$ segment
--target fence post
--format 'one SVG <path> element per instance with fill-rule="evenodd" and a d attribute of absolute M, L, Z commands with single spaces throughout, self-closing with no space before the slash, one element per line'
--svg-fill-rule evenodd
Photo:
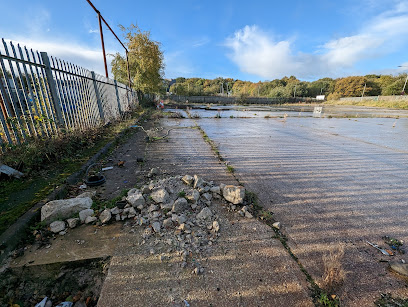
<path fill-rule="evenodd" d="M 117 99 L 118 107 L 120 118 L 122 114 L 122 110 L 121 107 L 119 94 L 118 90 L 117 81 L 115 80 L 114 79 L 115 89 Z"/>
<path fill-rule="evenodd" d="M 92 78 L 94 87 L 95 94 L 96 96 L 97 102 L 100 118 L 103 124 L 105 123 L 104 113 L 103 111 L 101 99 L 99 91 L 97 87 L 97 84 L 95 76 L 95 72 L 93 71 L 91 71 Z"/>
<path fill-rule="evenodd" d="M 46 52 L 42 52 L 40 53 L 41 55 L 42 61 L 45 66 L 45 71 L 48 84 L 50 89 L 52 101 L 56 114 L 57 124 L 63 126 L 64 122 L 60 100 L 57 91 L 57 89 L 55 81 L 53 77 L 50 63 L 49 58 Z"/>

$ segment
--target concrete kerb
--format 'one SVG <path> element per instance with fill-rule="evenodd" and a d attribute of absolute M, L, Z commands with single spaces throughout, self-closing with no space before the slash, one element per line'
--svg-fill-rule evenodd
<path fill-rule="evenodd" d="M 131 128 L 125 128 L 116 136 L 114 140 L 108 143 L 93 156 L 76 172 L 70 175 L 65 181 L 66 182 L 57 188 L 44 199 L 36 204 L 24 214 L 0 236 L 0 245 L 1 249 L 0 260 L 0 266 L 2 266 L 9 255 L 18 245 L 22 240 L 26 234 L 27 226 L 40 215 L 40 209 L 43 205 L 52 200 L 64 198 L 67 194 L 67 187 L 70 185 L 76 184 L 84 175 L 88 167 L 92 164 L 96 163 L 102 156 L 106 155 L 115 143 L 125 135 Z M 140 121 L 139 117 L 136 121 Z"/>

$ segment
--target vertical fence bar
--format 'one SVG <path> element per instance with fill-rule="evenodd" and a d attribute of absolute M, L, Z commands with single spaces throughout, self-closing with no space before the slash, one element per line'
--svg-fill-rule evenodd
<path fill-rule="evenodd" d="M 115 79 L 114 82 L 115 89 L 117 101 L 118 107 L 119 115 L 120 119 L 122 115 L 122 111 L 120 98 L 118 88 L 117 82 Z"/>
<path fill-rule="evenodd" d="M 42 61 L 45 66 L 45 70 L 46 76 L 51 94 L 52 101 L 54 108 L 56 112 L 56 117 L 58 125 L 62 125 L 64 124 L 64 120 L 62 116 L 62 112 L 60 100 L 58 96 L 55 81 L 53 77 L 49 59 L 47 53 L 45 52 L 41 52 L 41 55 Z"/>
<path fill-rule="evenodd" d="M 101 99 L 99 89 L 98 91 L 97 82 L 95 76 L 95 72 L 91 71 L 91 75 L 92 75 L 94 89 L 96 97 L 96 99 L 98 107 L 100 118 L 103 125 L 105 122 L 104 111 L 103 111 Z"/>

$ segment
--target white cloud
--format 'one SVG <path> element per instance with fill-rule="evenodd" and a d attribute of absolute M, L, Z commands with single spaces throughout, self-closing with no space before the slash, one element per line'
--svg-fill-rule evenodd
<path fill-rule="evenodd" d="M 276 41 L 269 35 L 256 26 L 246 26 L 227 39 L 225 44 L 232 51 L 229 55 L 232 61 L 237 64 L 241 71 L 269 79 L 280 78 L 286 75 L 295 75 L 302 78 L 310 78 L 323 75 L 337 75 L 339 71 L 350 69 L 358 62 L 366 59 L 373 58 L 392 52 L 404 43 L 404 38 L 408 33 L 408 5 L 405 1 L 398 3 L 391 9 L 373 18 L 357 34 L 329 41 L 316 48 L 316 52 L 307 54 L 294 51 L 293 44 L 290 40 Z"/>
<path fill-rule="evenodd" d="M 192 46 L 195 47 L 200 47 L 205 45 L 209 43 L 210 41 L 211 40 L 207 37 L 204 37 L 200 39 L 194 42 L 193 42 Z"/>
<path fill-rule="evenodd" d="M 94 49 L 88 46 L 77 43 L 69 42 L 60 42 L 41 39 L 33 39 L 21 37 L 15 37 L 12 39 L 6 39 L 6 41 L 11 41 L 15 44 L 19 43 L 21 46 L 25 46 L 29 49 L 37 50 L 40 52 L 47 52 L 49 56 L 52 56 L 90 70 L 92 70 L 100 74 L 105 75 L 102 51 L 99 49 Z M 109 56 L 106 60 L 110 63 Z M 110 72 L 110 64 L 108 68 Z"/>
<path fill-rule="evenodd" d="M 91 29 L 87 32 L 91 34 L 98 33 L 99 33 L 99 30 L 95 29 Z"/>

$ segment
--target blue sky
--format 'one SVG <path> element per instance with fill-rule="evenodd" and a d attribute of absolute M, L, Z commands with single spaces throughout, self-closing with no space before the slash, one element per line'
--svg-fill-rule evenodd
<path fill-rule="evenodd" d="M 114 30 L 120 35 L 119 24 L 126 26 L 136 22 L 142 30 L 150 30 L 153 39 L 161 42 L 166 64 L 165 73 L 166 78 L 185 77 L 215 78 L 219 76 L 251 81 L 268 80 L 293 75 L 303 80 L 313 80 L 323 77 L 337 77 L 375 73 L 397 73 L 405 71 L 397 65 L 408 65 L 408 0 L 345 0 L 341 1 L 321 0 L 297 1 L 293 0 L 281 1 L 240 1 L 236 0 L 206 1 L 132 1 L 118 0 L 114 1 L 94 0 L 93 2 Z M 1 0 L 0 37 L 17 42 L 102 73 L 103 68 L 97 16 L 85 0 L 61 1 L 41 0 L 27 0 L 11 1 Z M 108 53 L 122 52 L 121 47 L 105 29 L 106 48 Z"/>

